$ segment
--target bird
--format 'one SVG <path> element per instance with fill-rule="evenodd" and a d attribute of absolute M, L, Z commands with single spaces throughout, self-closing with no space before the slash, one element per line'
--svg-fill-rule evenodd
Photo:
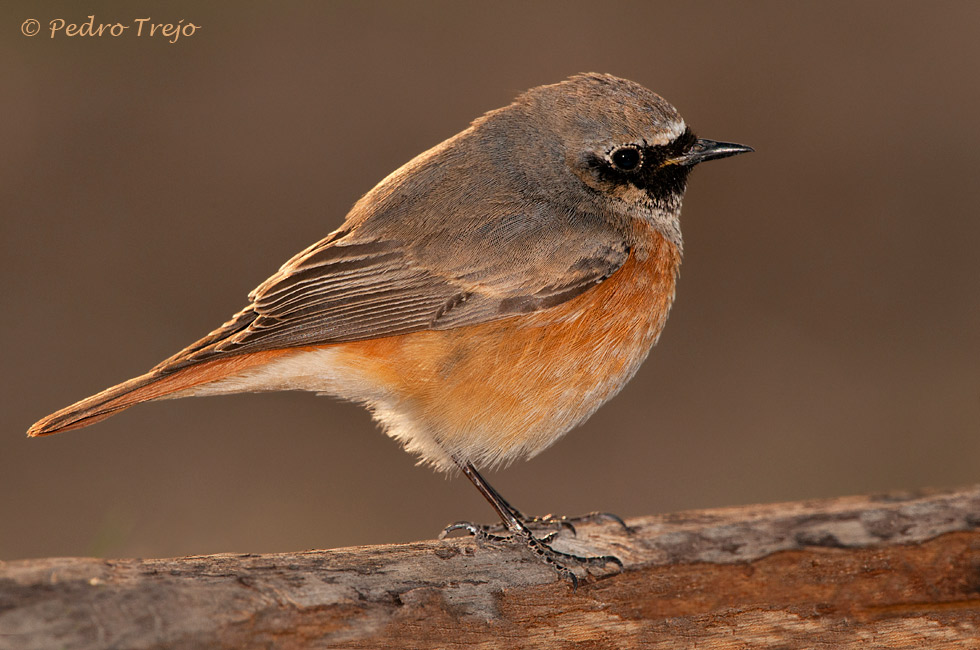
<path fill-rule="evenodd" d="M 690 172 L 699 163 L 754 151 L 744 145 L 698 138 L 670 103 L 638 83 L 607 74 L 585 73 L 525 91 L 508 105 L 479 116 L 466 129 L 421 154 L 390 174 L 354 204 L 339 228 L 293 257 L 248 295 L 248 305 L 221 326 L 146 372 L 51 414 L 29 427 L 28 436 L 42 436 L 90 425 L 145 401 L 259 391 L 301 390 L 337 396 L 366 406 L 387 434 L 435 470 L 466 475 L 501 519 L 500 529 L 576 585 L 573 566 L 620 563 L 614 556 L 582 557 L 558 551 L 531 530 L 532 520 L 507 502 L 479 472 L 535 456 L 594 413 L 632 378 L 661 334 L 673 302 L 683 249 L 679 216 Z M 488 536 L 487 529 L 463 522 L 455 526 Z"/>

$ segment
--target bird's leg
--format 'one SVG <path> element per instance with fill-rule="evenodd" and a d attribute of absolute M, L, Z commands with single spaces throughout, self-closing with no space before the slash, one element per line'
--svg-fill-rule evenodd
<path fill-rule="evenodd" d="M 551 541 L 563 527 L 567 529 L 576 536 L 576 529 L 569 518 L 563 517 L 554 517 L 550 515 L 529 517 L 513 506 L 491 485 L 484 479 L 478 474 L 484 485 L 492 494 L 494 499 L 513 515 L 519 521 L 528 527 L 535 527 L 540 525 L 556 529 L 541 539 L 547 542 Z M 502 523 L 483 526 L 486 533 L 504 532 L 510 530 L 505 520 L 502 519 Z"/>
<path fill-rule="evenodd" d="M 608 563 L 613 563 L 622 568 L 622 562 L 614 556 L 579 556 L 555 550 L 548 544 L 557 533 L 553 533 L 543 538 L 536 538 L 523 521 L 521 513 L 504 499 L 497 492 L 479 473 L 471 463 L 454 459 L 459 468 L 476 487 L 497 513 L 510 535 L 510 539 L 520 540 L 543 561 L 553 567 L 560 577 L 572 583 L 573 587 L 577 586 L 578 578 L 564 563 L 573 563 L 591 566 L 603 566 Z M 455 530 L 467 530 L 479 540 L 501 541 L 506 537 L 489 533 L 487 527 L 465 522 L 459 522 L 446 528 L 441 537 Z"/>

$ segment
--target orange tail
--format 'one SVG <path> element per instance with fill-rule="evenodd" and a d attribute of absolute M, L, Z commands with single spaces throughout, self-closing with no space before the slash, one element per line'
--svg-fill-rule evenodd
<path fill-rule="evenodd" d="M 168 396 L 179 391 L 227 377 L 255 366 L 268 362 L 271 358 L 293 350 L 272 350 L 205 361 L 170 372 L 165 367 L 152 370 L 145 374 L 112 387 L 47 416 L 33 425 L 28 431 L 28 436 L 35 437 L 83 427 L 107 418 L 135 404 Z"/>

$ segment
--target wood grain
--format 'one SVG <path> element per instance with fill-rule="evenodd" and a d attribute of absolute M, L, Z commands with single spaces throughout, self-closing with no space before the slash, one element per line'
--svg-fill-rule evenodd
<path fill-rule="evenodd" d="M 613 523 L 579 525 L 577 538 L 564 533 L 555 547 L 582 552 L 615 554 L 625 562 L 623 572 L 608 571 L 587 579 L 576 591 L 520 548 L 503 545 L 480 547 L 471 539 L 262 555 L 219 555 L 152 560 L 46 559 L 0 562 L 0 649 L 61 648 L 689 648 L 980 648 L 980 486 L 950 492 L 875 496 L 689 512 L 632 519 L 630 535 Z"/>

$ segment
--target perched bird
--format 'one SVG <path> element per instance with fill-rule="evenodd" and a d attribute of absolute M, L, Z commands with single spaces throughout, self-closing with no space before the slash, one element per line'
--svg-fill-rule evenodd
<path fill-rule="evenodd" d="M 609 75 L 589 73 L 527 91 L 510 104 L 476 119 L 469 128 L 407 162 L 355 203 L 341 227 L 291 259 L 249 295 L 249 305 L 211 333 L 143 374 L 52 414 L 33 425 L 27 434 L 35 437 L 85 426 L 149 400 L 269 390 L 307 390 L 341 397 L 366 405 L 391 437 L 439 471 L 461 470 L 490 502 L 509 532 L 574 582 L 575 575 L 565 564 L 616 562 L 612 557 L 581 558 L 556 551 L 530 531 L 526 518 L 491 487 L 476 470 L 537 455 L 617 393 L 634 374 L 660 335 L 674 297 L 682 249 L 679 215 L 689 173 L 700 162 L 752 151 L 750 147 L 697 138 L 670 104 L 639 84 Z"/>

